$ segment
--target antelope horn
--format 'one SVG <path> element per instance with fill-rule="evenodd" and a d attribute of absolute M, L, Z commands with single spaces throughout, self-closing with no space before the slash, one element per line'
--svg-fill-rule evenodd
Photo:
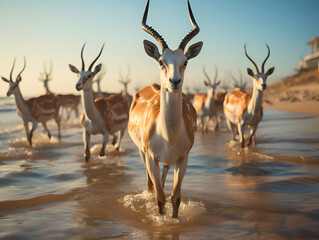
<path fill-rule="evenodd" d="M 15 65 L 16 59 L 15 57 L 13 64 L 10 74 L 10 80 L 12 83 L 13 79 L 12 81 L 12 75 Z"/>
<path fill-rule="evenodd" d="M 268 54 L 262 65 L 262 71 L 264 74 L 264 66 L 270 55 L 270 49 L 268 45 L 266 43 L 266 45 L 268 49 Z"/>
<path fill-rule="evenodd" d="M 48 75 L 51 75 L 52 73 L 53 67 L 52 60 L 50 60 L 50 69 Z"/>
<path fill-rule="evenodd" d="M 26 65 L 26 60 L 24 56 L 24 65 L 22 69 L 18 75 L 17 78 L 17 80 L 25 69 Z"/>
<path fill-rule="evenodd" d="M 244 46 L 244 51 L 247 58 L 252 62 L 255 67 L 256 72 L 259 73 L 259 72 L 258 68 L 256 64 L 248 55 L 246 51 L 246 43 Z"/>
<path fill-rule="evenodd" d="M 205 64 L 203 67 L 203 72 L 205 76 L 208 80 L 210 84 L 212 84 L 209 76 L 205 70 Z"/>
<path fill-rule="evenodd" d="M 84 71 L 85 69 L 85 65 L 83 57 L 83 51 L 86 44 L 85 42 L 84 44 L 81 51 L 81 57 L 82 65 L 81 70 Z"/>
<path fill-rule="evenodd" d="M 146 23 L 148 12 L 149 4 L 149 0 L 148 0 L 145 8 L 141 24 L 142 29 L 146 32 L 150 34 L 150 35 L 154 37 L 159 44 L 162 50 L 162 53 L 167 47 L 168 49 L 168 46 L 163 37 L 154 29 L 150 26 L 149 27 Z"/>
<path fill-rule="evenodd" d="M 198 26 L 194 17 L 192 11 L 189 1 L 190 0 L 187 0 L 188 6 L 188 11 L 192 26 L 193 26 L 193 30 L 190 31 L 184 38 L 181 42 L 178 48 L 184 51 L 185 48 L 188 42 L 198 34 L 200 30 L 199 26 Z"/>
<path fill-rule="evenodd" d="M 100 56 L 103 50 L 105 44 L 103 44 L 101 49 L 98 55 L 94 61 L 93 61 L 89 67 L 88 71 L 92 71 L 91 70 L 93 66 Z"/>

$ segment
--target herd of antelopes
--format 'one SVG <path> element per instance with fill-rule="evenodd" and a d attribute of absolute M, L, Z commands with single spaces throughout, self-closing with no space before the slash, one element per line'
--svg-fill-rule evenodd
<path fill-rule="evenodd" d="M 242 80 L 238 81 L 233 77 L 236 89 L 227 93 L 227 86 L 223 86 L 224 91 L 216 93 L 216 89 L 220 82 L 217 77 L 217 69 L 213 82 L 203 67 L 203 71 L 206 78 L 204 82 L 207 88 L 207 93 L 198 93 L 192 96 L 183 93 L 184 74 L 188 61 L 200 54 L 203 42 L 198 42 L 192 45 L 185 51 L 186 44 L 199 33 L 199 27 L 195 20 L 188 0 L 187 1 L 189 17 L 193 28 L 182 40 L 176 50 L 171 50 L 161 35 L 146 23 L 148 14 L 149 4 L 148 0 L 144 12 L 141 25 L 142 29 L 155 38 L 161 48 L 161 54 L 155 44 L 147 40 L 143 41 L 145 52 L 156 61 L 160 69 L 161 83 L 149 85 L 136 92 L 133 99 L 127 92 L 127 86 L 130 81 L 129 77 L 124 78 L 122 74 L 120 82 L 125 86 L 122 94 L 113 94 L 102 92 L 100 86 L 100 82 L 105 72 L 102 68 L 102 64 L 94 65 L 102 53 L 104 45 L 95 59 L 86 70 L 83 55 L 85 43 L 81 51 L 81 57 L 82 65 L 80 70 L 70 64 L 69 69 L 78 75 L 76 90 L 81 91 L 81 96 L 69 94 L 65 95 L 52 93 L 47 83 L 51 80 L 52 66 L 48 72 L 45 67 L 40 79 L 44 84 L 47 94 L 26 100 L 22 96 L 19 86 L 26 63 L 24 58 L 24 66 L 14 81 L 12 75 L 15 64 L 14 60 L 9 79 L 2 77 L 2 79 L 10 85 L 6 96 L 14 95 L 18 113 L 23 120 L 28 141 L 32 147 L 32 136 L 37 124 L 41 122 L 50 139 L 51 135 L 46 125 L 47 120 L 55 119 L 58 127 L 58 135 L 60 140 L 60 124 L 61 118 L 59 112 L 60 107 L 64 108 L 67 113 L 68 119 L 72 110 L 78 115 L 78 105 L 81 98 L 83 110 L 80 122 L 83 129 L 83 138 L 85 151 L 84 156 L 87 162 L 90 157 L 90 134 L 103 134 L 103 142 L 99 155 L 104 157 L 106 145 L 110 134 L 112 138 L 112 144 L 118 149 L 127 126 L 129 135 L 138 148 L 141 157 L 145 164 L 147 180 L 147 187 L 149 192 L 155 191 L 155 200 L 157 204 L 159 213 L 163 215 L 166 198 L 164 191 L 165 180 L 170 167 L 175 164 L 174 177 L 174 185 L 171 197 L 173 209 L 172 217 L 177 219 L 179 206 L 181 201 L 181 187 L 187 166 L 189 152 L 193 146 L 195 133 L 198 128 L 204 131 L 211 129 L 216 131 L 223 117 L 235 140 L 238 133 L 241 147 L 245 147 L 244 130 L 245 125 L 250 128 L 248 147 L 251 143 L 255 144 L 255 132 L 263 116 L 262 99 L 266 84 L 267 77 L 273 73 L 274 67 L 265 72 L 264 66 L 271 52 L 267 44 L 268 53 L 260 71 L 254 61 L 248 56 L 245 44 L 244 52 L 255 68 L 255 72 L 248 67 L 247 72 L 253 82 L 252 96 L 245 91 L 246 85 Z M 92 87 L 94 81 L 98 86 L 98 92 L 93 92 Z M 159 163 L 163 164 L 162 178 L 160 176 L 160 170 Z M 29 132 L 29 122 L 33 123 L 32 128 Z"/>

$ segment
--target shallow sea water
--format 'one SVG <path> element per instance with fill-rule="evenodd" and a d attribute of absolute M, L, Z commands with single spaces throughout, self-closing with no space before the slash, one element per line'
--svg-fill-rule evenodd
<path fill-rule="evenodd" d="M 165 208 L 166 215 L 158 215 L 153 195 L 146 192 L 146 181 L 145 168 L 137 149 L 126 132 L 119 152 L 115 151 L 108 145 L 106 157 L 99 158 L 98 154 L 102 137 L 97 135 L 92 138 L 90 163 L 85 164 L 83 157 L 82 131 L 76 119 L 62 125 L 62 142 L 58 142 L 55 123 L 50 121 L 49 128 L 54 136 L 50 141 L 45 134 L 42 127 L 38 127 L 34 136 L 34 148 L 29 148 L 22 123 L 15 111 L 4 108 L 0 114 L 0 239 L 242 239 L 319 239 L 319 118 L 313 116 L 266 110 L 256 134 L 257 147 L 241 149 L 236 142 L 230 141 L 232 135 L 223 127 L 216 133 L 197 133 L 195 143 L 190 153 L 189 162 L 182 188 L 182 200 L 178 219 L 171 219 L 172 208 L 169 199 L 173 186 L 173 168 L 168 174 L 165 190 L 167 201 Z"/>

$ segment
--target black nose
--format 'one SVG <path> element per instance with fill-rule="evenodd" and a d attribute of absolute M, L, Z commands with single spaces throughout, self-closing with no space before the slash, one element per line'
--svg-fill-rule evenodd
<path fill-rule="evenodd" d="M 169 81 L 175 85 L 176 88 L 177 86 L 181 81 L 181 79 L 175 80 L 174 80 L 170 78 Z"/>
<path fill-rule="evenodd" d="M 76 88 L 79 92 L 81 89 L 81 84 L 79 83 L 76 84 Z"/>
<path fill-rule="evenodd" d="M 267 84 L 262 84 L 263 91 L 264 90 L 267 88 Z"/>

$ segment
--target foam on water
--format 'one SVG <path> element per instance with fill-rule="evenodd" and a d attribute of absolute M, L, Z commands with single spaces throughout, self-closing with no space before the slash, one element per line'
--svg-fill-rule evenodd
<path fill-rule="evenodd" d="M 154 194 L 143 191 L 142 193 L 138 194 L 127 195 L 123 198 L 119 200 L 125 207 L 138 214 L 143 222 L 151 222 L 155 226 L 159 226 L 171 224 L 175 224 L 192 221 L 192 220 L 196 219 L 201 215 L 206 213 L 206 209 L 203 203 L 189 200 L 187 202 L 181 201 L 179 209 L 179 218 L 177 219 L 172 218 L 172 206 L 171 202 L 170 197 L 166 199 L 165 210 L 165 214 L 161 216 L 158 212 L 158 208 L 155 202 Z"/>
<path fill-rule="evenodd" d="M 0 160 L 1 158 L 6 159 L 8 159 L 20 156 L 21 157 L 29 157 L 35 155 L 38 151 L 33 149 L 19 148 L 9 147 L 8 149 L 0 150 Z"/>
<path fill-rule="evenodd" d="M 32 138 L 32 141 L 33 147 L 37 147 L 50 144 L 57 144 L 59 143 L 59 139 L 57 137 L 51 136 L 51 139 L 49 139 L 47 135 L 42 133 L 40 134 L 34 134 Z M 19 138 L 12 140 L 9 141 L 10 144 L 16 147 L 29 147 L 29 143 L 26 137 L 22 137 L 24 138 Z"/>
<path fill-rule="evenodd" d="M 105 154 L 106 154 L 114 152 L 124 153 L 125 151 L 125 149 L 120 147 L 119 150 L 116 150 L 116 146 L 115 146 L 111 144 L 107 144 L 105 150 Z M 101 150 L 102 144 L 95 144 L 90 150 L 91 154 L 99 154 L 100 150 Z"/>

